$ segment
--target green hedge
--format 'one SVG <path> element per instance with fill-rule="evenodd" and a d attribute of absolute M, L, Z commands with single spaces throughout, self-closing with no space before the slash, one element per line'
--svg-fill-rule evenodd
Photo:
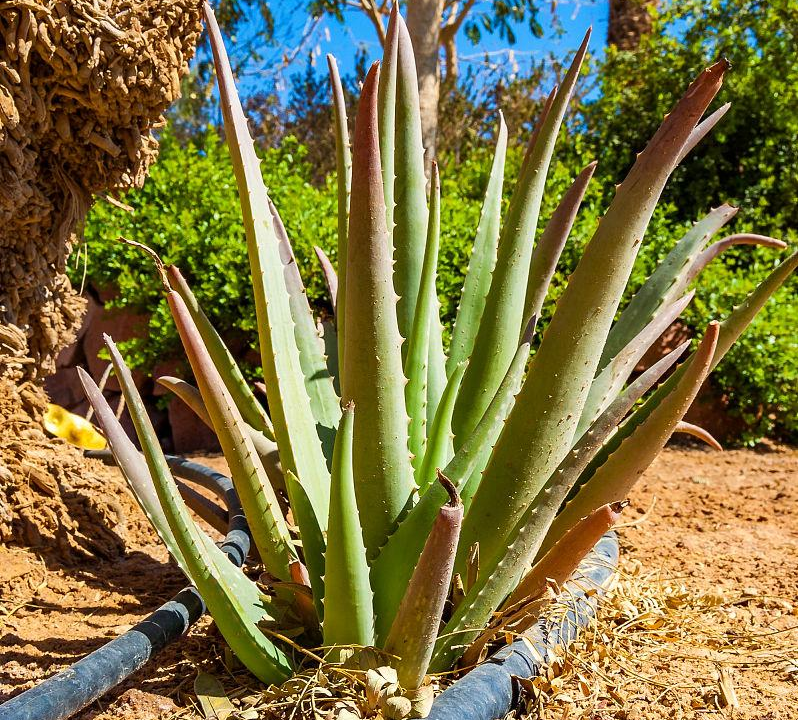
<path fill-rule="evenodd" d="M 88 252 L 87 282 L 98 291 L 117 292 L 108 305 L 151 314 L 147 338 L 122 345 L 132 365 L 149 371 L 157 362 L 178 352 L 179 340 L 150 261 L 142 252 L 117 242 L 119 235 L 148 244 L 158 252 L 165 262 L 179 266 L 209 317 L 242 356 L 256 344 L 257 333 L 244 234 L 231 162 L 225 145 L 210 131 L 205 137 L 182 148 L 168 132 L 161 140 L 161 154 L 142 190 L 131 191 L 122 198 L 134 211 L 128 212 L 100 200 L 91 211 L 84 231 Z M 304 161 L 304 149 L 289 140 L 279 151 L 273 150 L 265 154 L 263 165 L 264 178 L 275 181 L 272 191 L 296 250 L 312 302 L 325 303 L 322 277 L 307 264 L 315 263 L 311 245 L 319 245 L 335 257 L 336 233 L 336 199 L 332 185 L 316 188 L 308 180 L 311 170 Z M 79 283 L 84 269 L 79 263 L 72 279 Z"/>
<path fill-rule="evenodd" d="M 151 312 L 148 338 L 127 343 L 124 348 L 133 365 L 148 371 L 159 361 L 179 353 L 179 342 L 150 262 L 143 254 L 116 241 L 119 234 L 147 243 L 183 271 L 211 319 L 242 358 L 256 344 L 255 315 L 249 280 L 244 237 L 230 162 L 225 146 L 211 133 L 197 143 L 182 147 L 168 134 L 163 138 L 161 157 L 142 190 L 130 192 L 123 198 L 134 210 L 130 213 L 101 201 L 93 210 L 86 226 L 89 283 L 96 288 L 119 288 L 111 304 L 138 312 Z M 752 428 L 742 441 L 751 442 L 765 434 L 798 440 L 798 345 L 794 331 L 798 317 L 798 286 L 792 281 L 773 301 L 714 374 L 716 387 L 727 396 L 734 411 L 742 415 Z M 309 182 L 312 173 L 302 147 L 289 139 L 280 150 L 268 150 L 263 157 L 262 171 L 290 234 L 312 303 L 323 312 L 329 311 L 321 274 L 316 269 L 312 246 L 317 243 L 336 261 L 336 200 L 332 177 L 320 188 Z M 439 284 L 444 323 L 453 321 L 490 163 L 490 147 L 485 147 L 455 168 L 444 166 L 441 258 Z M 772 251 L 733 250 L 709 267 L 700 280 L 696 299 L 684 316 L 697 335 L 709 319 L 723 317 L 734 302 L 738 302 L 778 259 Z M 544 326 L 605 204 L 600 178 L 590 189 L 559 268 L 541 320 Z M 635 290 L 689 224 L 676 220 L 677 207 L 666 202 L 656 212 L 631 279 L 631 289 Z M 578 155 L 587 160 L 589 149 L 570 137 L 571 150 L 554 164 L 542 216 L 544 220 L 579 167 Z M 505 203 L 521 156 L 517 146 L 509 154 Z M 80 265 L 75 271 L 78 282 L 83 271 Z M 735 229 L 748 229 L 740 222 Z"/>

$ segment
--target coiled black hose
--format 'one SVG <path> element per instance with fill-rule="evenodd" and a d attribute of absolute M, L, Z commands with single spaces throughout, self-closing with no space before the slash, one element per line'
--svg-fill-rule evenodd
<path fill-rule="evenodd" d="M 125 633 L 54 676 L 0 705 L 0 720 L 65 720 L 101 697 L 139 669 L 171 642 L 182 636 L 205 612 L 205 606 L 196 588 L 191 586 L 184 589 L 144 620 Z M 223 511 L 217 506 L 216 516 L 223 512 L 227 517 L 227 533 L 220 547 L 234 564 L 241 566 L 249 553 L 251 542 L 249 531 L 238 497 L 229 478 L 202 465 L 174 456 L 168 456 L 168 461 L 174 473 L 211 490 L 226 503 L 227 510 Z M 100 455 L 105 462 L 110 457 L 109 453 Z"/>
<path fill-rule="evenodd" d="M 580 629 L 587 625 L 596 612 L 598 598 L 616 572 L 618 559 L 618 542 L 616 533 L 609 530 L 582 562 L 574 575 L 564 586 L 558 602 L 559 610 L 542 618 L 523 640 L 519 640 L 502 649 L 451 686 L 435 700 L 428 720 L 494 720 L 504 717 L 519 704 L 520 688 L 517 679 L 538 676 L 556 646 L 566 647 L 574 641 Z"/>
<path fill-rule="evenodd" d="M 560 611 L 545 617 L 522 639 L 504 648 L 451 686 L 434 701 L 429 720 L 498 720 L 516 708 L 521 696 L 517 677 L 530 678 L 540 673 L 555 646 L 568 646 L 595 615 L 598 599 L 617 569 L 618 543 L 616 533 L 609 531 L 582 562 L 573 577 L 565 584 L 560 599 Z M 181 636 L 206 611 L 196 588 L 188 587 L 132 629 L 63 671 L 0 706 L 0 720 L 65 720 L 102 696 L 140 668 L 168 644 Z M 229 478 L 199 464 L 171 455 L 168 460 L 175 474 L 212 490 L 227 503 L 229 523 L 228 533 L 221 547 L 235 564 L 242 565 L 250 549 L 250 535 L 239 501 Z"/>

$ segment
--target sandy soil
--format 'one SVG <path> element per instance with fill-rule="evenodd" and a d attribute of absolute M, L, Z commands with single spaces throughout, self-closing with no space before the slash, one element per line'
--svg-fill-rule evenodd
<path fill-rule="evenodd" d="M 798 720 L 798 508 L 798 450 L 774 447 L 755 451 L 732 451 L 718 454 L 696 448 L 666 449 L 635 490 L 622 532 L 623 575 L 602 610 L 601 622 L 536 692 L 531 703 L 548 718 L 682 718 L 714 715 L 749 720 Z M 0 548 L 0 702 L 71 663 L 129 627 L 179 590 L 185 583 L 139 517 L 131 516 L 125 526 L 126 555 L 122 559 L 65 566 L 42 549 Z M 208 656 L 207 620 L 164 654 L 159 661 L 79 716 L 81 720 L 155 720 L 196 717 L 192 704 L 193 678 Z"/>
<path fill-rule="evenodd" d="M 633 493 L 621 535 L 622 552 L 621 579 L 600 610 L 600 620 L 593 634 L 589 633 L 566 661 L 561 684 L 545 686 L 546 718 L 576 717 L 583 711 L 588 717 L 619 720 L 704 717 L 710 714 L 742 720 L 785 720 L 798 718 L 798 450 L 768 446 L 757 451 L 729 451 L 719 454 L 699 449 L 667 449 L 651 467 Z"/>

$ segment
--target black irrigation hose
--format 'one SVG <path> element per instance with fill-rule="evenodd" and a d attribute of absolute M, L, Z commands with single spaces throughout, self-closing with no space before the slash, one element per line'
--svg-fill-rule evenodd
<path fill-rule="evenodd" d="M 196 588 L 191 586 L 184 589 L 144 620 L 125 633 L 54 676 L 0 705 L 0 720 L 65 720 L 101 697 L 139 669 L 166 646 L 183 635 L 205 612 L 205 606 Z M 235 565 L 241 566 L 249 553 L 251 540 L 240 502 L 229 478 L 199 464 L 172 456 L 168 460 L 175 473 L 212 490 L 226 502 L 228 519 L 228 531 L 221 548 Z"/>
<path fill-rule="evenodd" d="M 168 644 L 182 635 L 206 610 L 196 588 L 188 587 L 133 628 L 47 680 L 0 705 L 0 720 L 65 720 L 101 697 L 139 669 Z"/>
<path fill-rule="evenodd" d="M 240 508 L 240 504 L 230 478 L 205 466 L 176 455 L 165 455 L 167 462 L 175 477 L 184 479 L 211 491 L 223 502 L 225 507 L 221 507 L 178 479 L 176 484 L 187 505 L 200 517 L 221 533 L 228 533 L 232 530 L 247 526 Z M 88 451 L 84 453 L 87 457 L 98 459 L 109 465 L 115 464 L 111 450 L 107 450 Z M 242 519 L 234 517 L 231 523 L 227 508 L 238 508 Z M 240 562 L 234 561 L 239 565 L 243 564 L 243 558 Z"/>
<path fill-rule="evenodd" d="M 618 560 L 617 535 L 611 530 L 597 544 L 563 588 L 559 610 L 544 618 L 528 633 L 526 639 L 517 641 L 497 652 L 488 660 L 451 686 L 435 700 L 428 720 L 497 720 L 518 706 L 521 695 L 517 678 L 529 678 L 540 674 L 554 647 L 571 645 L 580 630 L 595 616 L 598 597 L 615 573 Z M 0 720 L 65 720 L 99 698 L 124 680 L 172 641 L 180 637 L 206 611 L 196 588 L 189 587 L 129 631 L 58 674 L 0 706 Z M 229 510 L 229 530 L 222 547 L 234 563 L 241 565 L 249 552 L 250 536 L 239 501 L 228 478 L 196 463 L 172 456 L 168 459 L 175 474 L 211 489 L 226 500 Z"/>
<path fill-rule="evenodd" d="M 560 607 L 549 617 L 542 618 L 536 626 L 528 632 L 526 640 L 519 640 L 502 649 L 451 686 L 435 700 L 428 720 L 494 720 L 504 717 L 518 706 L 521 695 L 517 678 L 532 678 L 540 673 L 554 648 L 558 646 L 566 647 L 574 641 L 580 629 L 587 625 L 596 612 L 598 597 L 616 572 L 618 557 L 618 543 L 616 534 L 611 530 L 597 544 L 591 553 L 583 560 L 575 574 L 565 585 L 559 599 Z"/>

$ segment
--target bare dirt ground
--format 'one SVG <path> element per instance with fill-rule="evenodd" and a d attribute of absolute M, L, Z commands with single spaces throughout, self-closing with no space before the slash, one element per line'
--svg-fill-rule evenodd
<path fill-rule="evenodd" d="M 667 448 L 635 490 L 622 531 L 622 576 L 602 608 L 600 623 L 538 685 L 529 704 L 545 717 L 563 719 L 583 716 L 598 719 L 732 717 L 741 720 L 786 720 L 798 717 L 798 450 L 768 446 L 757 451 L 729 451 L 719 454 L 697 448 Z M 65 566 L 42 549 L 0 548 L 0 702 L 71 663 L 123 631 L 175 594 L 185 583 L 131 504 L 124 502 L 128 515 L 124 538 L 128 553 L 121 559 Z M 199 667 L 224 675 L 222 664 L 207 666 L 209 650 L 218 647 L 218 637 L 209 633 L 207 619 L 151 666 L 79 716 L 80 720 L 161 720 L 198 717 L 193 707 L 193 681 Z"/>

